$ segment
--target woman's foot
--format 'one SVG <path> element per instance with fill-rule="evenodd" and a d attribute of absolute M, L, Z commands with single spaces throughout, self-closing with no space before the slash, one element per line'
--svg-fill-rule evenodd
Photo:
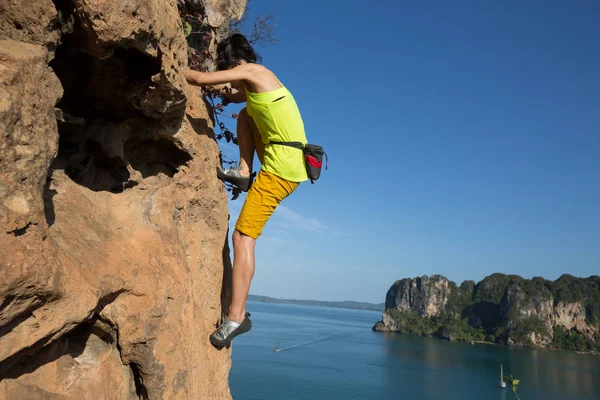
<path fill-rule="evenodd" d="M 228 182 L 234 185 L 242 191 L 247 192 L 251 186 L 255 173 L 250 174 L 247 172 L 243 173 L 241 165 L 234 168 L 223 169 L 222 167 L 217 167 L 217 174 L 218 178 L 226 182 Z"/>
<path fill-rule="evenodd" d="M 231 343 L 232 339 L 239 335 L 247 332 L 251 330 L 252 324 L 250 318 L 250 313 L 246 313 L 244 320 L 240 323 L 231 320 L 225 314 L 222 318 L 220 325 L 210 337 L 210 342 L 219 349 L 227 346 Z"/>

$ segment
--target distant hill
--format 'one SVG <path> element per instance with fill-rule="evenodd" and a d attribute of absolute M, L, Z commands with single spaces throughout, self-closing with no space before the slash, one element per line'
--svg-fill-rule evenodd
<path fill-rule="evenodd" d="M 367 310 L 380 311 L 384 311 L 385 307 L 385 303 L 376 304 L 364 302 L 348 301 L 328 301 L 306 300 L 284 299 L 278 299 L 270 297 L 249 294 L 248 300 L 258 302 L 280 304 L 290 304 L 307 306 L 326 307 Z"/>
<path fill-rule="evenodd" d="M 387 292 L 386 307 L 382 320 L 374 326 L 374 330 L 440 337 L 452 340 L 497 342 L 511 345 L 555 348 L 588 352 L 600 352 L 600 277 L 578 278 L 565 274 L 554 282 L 542 278 L 524 279 L 515 275 L 506 275 L 497 273 L 487 277 L 480 282 L 466 281 L 459 286 L 441 275 L 426 276 L 400 280 L 394 283 Z"/>

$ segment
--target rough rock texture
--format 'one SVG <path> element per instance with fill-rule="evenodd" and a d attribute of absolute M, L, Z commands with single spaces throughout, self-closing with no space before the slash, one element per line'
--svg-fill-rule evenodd
<path fill-rule="evenodd" d="M 398 332 L 402 331 L 403 327 L 403 322 L 399 319 L 394 318 L 390 313 L 385 312 L 382 316 L 382 321 L 378 321 L 374 327 L 374 330 L 378 331 L 387 332 Z"/>
<path fill-rule="evenodd" d="M 215 71 L 215 63 L 208 57 L 201 56 L 207 52 L 215 55 L 218 42 L 230 35 L 230 20 L 240 20 L 243 16 L 247 0 L 181 0 L 179 1 L 189 18 L 185 20 L 186 24 L 190 24 L 192 33 L 186 37 L 189 47 L 188 57 L 195 69 L 205 71 Z"/>
<path fill-rule="evenodd" d="M 533 344 L 545 346 L 551 344 L 554 322 L 552 319 L 554 300 L 550 291 L 544 287 L 543 290 L 536 290 L 534 295 L 525 289 L 518 282 L 508 286 L 506 290 L 506 294 L 501 304 L 501 313 L 506 316 L 506 320 L 505 324 L 508 329 L 518 329 L 522 322 L 532 318 L 534 318 L 542 324 L 545 329 L 540 332 L 526 332 Z"/>
<path fill-rule="evenodd" d="M 61 19 L 57 14 L 57 10 L 51 1 L 0 0 L 0 38 L 5 39 L 11 39 L 44 46 L 57 44 L 61 34 L 60 28 Z"/>
<path fill-rule="evenodd" d="M 429 317 L 437 314 L 443 309 L 447 302 L 450 294 L 449 282 L 448 279 L 440 275 L 434 275 L 430 277 L 426 276 L 419 277 L 412 279 L 405 279 L 398 281 L 391 287 L 386 296 L 386 309 L 391 308 L 395 308 L 402 311 L 407 310 L 415 311 L 420 317 Z"/>
<path fill-rule="evenodd" d="M 195 10 L 206 15 L 208 24 L 212 27 L 217 28 L 223 27 L 224 24 L 228 24 L 230 20 L 239 20 L 243 14 L 246 6 L 247 0 L 186 0 L 186 2 Z"/>
<path fill-rule="evenodd" d="M 187 50 L 174 0 L 133 0 L 122 2 L 78 0 L 40 0 L 33 2 L 0 0 L 0 251 L 0 399 L 83 399 L 94 393 L 94 399 L 229 399 L 227 380 L 231 351 L 214 349 L 207 339 L 229 299 L 230 264 L 227 243 L 227 197 L 214 172 L 218 161 L 218 148 L 213 136 L 211 119 L 199 90 L 187 87 L 182 74 Z"/>
<path fill-rule="evenodd" d="M 594 334 L 594 329 L 586 321 L 586 313 L 581 303 L 582 302 L 565 303 L 559 301 L 553 309 L 553 312 L 550 318 L 553 326 L 561 326 L 570 331 L 570 330 L 574 329 L 582 333 L 587 337 L 592 338 Z"/>
<path fill-rule="evenodd" d="M 476 285 L 471 281 L 466 281 L 459 287 L 454 283 L 439 275 L 397 281 L 388 290 L 386 298 L 386 309 L 381 320 L 374 325 L 373 330 L 429 335 L 450 339 L 495 341 L 520 346 L 554 347 L 591 352 L 600 350 L 600 277 L 594 276 L 582 280 L 566 275 L 553 282 L 538 278 L 527 280 L 514 275 L 492 274 Z"/>

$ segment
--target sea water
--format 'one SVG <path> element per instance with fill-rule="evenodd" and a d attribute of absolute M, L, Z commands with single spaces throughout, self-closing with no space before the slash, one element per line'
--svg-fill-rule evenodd
<path fill-rule="evenodd" d="M 600 400 L 600 356 L 575 354 L 571 352 L 526 349 L 492 345 L 456 343 L 430 338 L 374 332 L 370 328 L 382 316 L 378 312 L 249 302 L 248 311 L 252 313 L 253 328 L 249 333 L 236 338 L 233 343 L 232 366 L 229 379 L 233 398 L 237 400 L 279 399 L 284 400 L 307 399 L 339 400 L 360 399 L 444 399 L 507 400 L 515 398 L 509 388 L 499 388 L 500 364 L 504 369 L 504 374 L 521 380 L 517 393 L 522 400 Z"/>

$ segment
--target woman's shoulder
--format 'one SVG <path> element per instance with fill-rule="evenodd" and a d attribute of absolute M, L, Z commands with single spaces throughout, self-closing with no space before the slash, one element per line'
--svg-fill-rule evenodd
<path fill-rule="evenodd" d="M 271 71 L 263 65 L 254 63 L 246 63 L 241 65 L 237 68 L 243 68 L 247 71 L 253 73 L 269 73 L 273 74 L 273 72 Z"/>
<path fill-rule="evenodd" d="M 264 65 L 251 63 L 239 65 L 244 68 L 245 75 L 247 75 L 250 81 L 259 80 L 263 81 L 266 80 L 273 79 L 273 78 L 277 79 L 276 75 L 270 70 L 266 67 Z"/>
<path fill-rule="evenodd" d="M 249 77 L 248 81 L 250 82 L 253 87 L 251 91 L 257 93 L 267 92 L 275 90 L 283 86 L 275 74 L 265 66 L 258 64 L 246 64 L 248 69 L 246 70 Z"/>

